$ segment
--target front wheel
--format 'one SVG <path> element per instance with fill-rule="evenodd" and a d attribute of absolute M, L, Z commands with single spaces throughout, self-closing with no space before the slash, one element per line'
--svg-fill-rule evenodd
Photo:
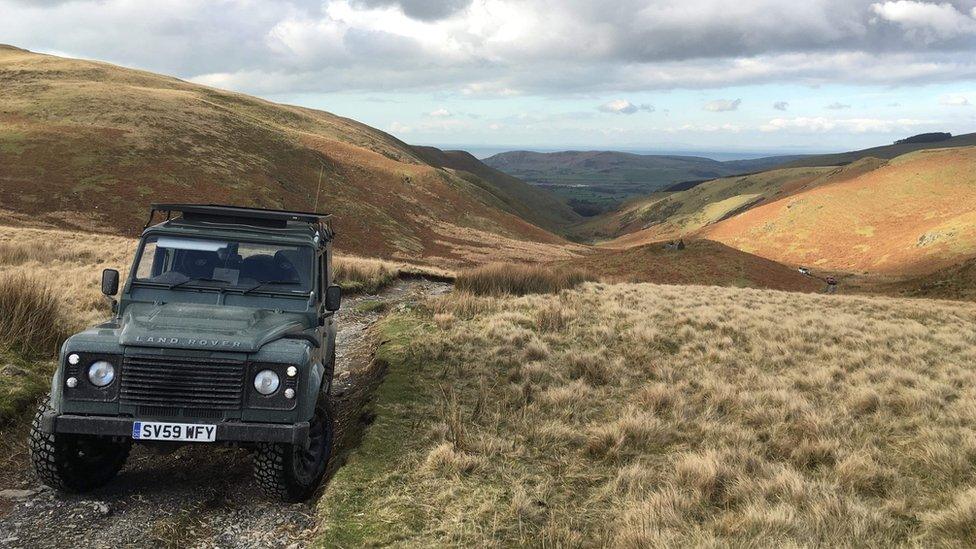
<path fill-rule="evenodd" d="M 43 483 L 57 489 L 70 492 L 86 492 L 105 485 L 114 478 L 124 465 L 131 448 L 131 441 L 115 442 L 108 438 L 86 435 L 44 433 L 40 427 L 41 417 L 51 407 L 46 399 L 39 408 L 32 424 L 29 436 L 29 453 L 34 470 Z"/>
<path fill-rule="evenodd" d="M 260 445 L 254 455 L 254 472 L 257 483 L 269 497 L 288 502 L 299 502 L 310 498 L 321 482 L 333 453 L 334 431 L 333 415 L 327 395 L 321 394 L 309 427 L 309 438 L 307 447 L 302 444 L 266 443 Z"/>

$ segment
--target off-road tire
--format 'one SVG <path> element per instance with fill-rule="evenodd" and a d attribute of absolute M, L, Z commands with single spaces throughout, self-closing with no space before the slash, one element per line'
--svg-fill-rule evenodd
<path fill-rule="evenodd" d="M 321 457 L 315 461 L 315 469 L 310 469 L 303 461 L 303 457 L 308 455 L 305 448 L 290 444 L 276 443 L 264 443 L 259 445 L 253 456 L 254 473 L 257 483 L 269 498 L 292 503 L 304 501 L 311 497 L 319 486 L 333 456 L 335 439 L 334 416 L 328 396 L 323 393 L 319 397 L 309 432 L 313 447 L 321 448 Z M 317 443 L 316 434 L 322 434 L 321 442 Z"/>
<path fill-rule="evenodd" d="M 118 473 L 124 465 L 131 449 L 131 441 L 115 442 L 107 438 L 84 435 L 60 434 L 51 434 L 43 432 L 40 427 L 42 414 L 51 409 L 48 398 L 40 405 L 32 423 L 29 435 L 29 453 L 34 470 L 43 483 L 59 490 L 70 492 L 86 492 L 100 487 L 111 481 Z"/>

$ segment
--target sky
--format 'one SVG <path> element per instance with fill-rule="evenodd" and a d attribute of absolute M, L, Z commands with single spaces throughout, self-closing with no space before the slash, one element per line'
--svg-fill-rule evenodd
<path fill-rule="evenodd" d="M 288 103 L 318 108 L 362 121 L 412 143 L 485 150 L 513 148 L 763 152 L 837 151 L 883 144 L 925 131 L 976 132 L 976 0 L 921 1 L 917 0 L 616 0 L 612 2 L 573 0 L 123 0 L 0 0 L 0 42 L 46 53 L 108 61 Z"/>

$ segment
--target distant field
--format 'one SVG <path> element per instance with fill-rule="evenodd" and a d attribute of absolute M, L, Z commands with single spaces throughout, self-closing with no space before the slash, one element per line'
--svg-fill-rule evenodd
<path fill-rule="evenodd" d="M 320 546 L 529 546 L 562 547 L 971 546 L 976 543 L 976 430 L 976 305 L 919 300 L 813 295 L 712 287 L 590 284 L 581 290 L 519 298 L 479 298 L 456 293 L 387 319 L 376 335 L 382 343 L 376 358 L 390 368 L 377 400 L 377 417 L 360 449 L 332 481 L 319 504 Z"/>

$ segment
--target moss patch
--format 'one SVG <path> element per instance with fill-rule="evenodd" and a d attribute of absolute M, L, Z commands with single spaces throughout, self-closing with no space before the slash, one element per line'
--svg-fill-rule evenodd
<path fill-rule="evenodd" d="M 9 351 L 0 351 L 0 374 L 4 381 L 0 385 L 0 424 L 5 423 L 29 410 L 32 404 L 50 389 L 50 379 L 54 369 L 54 363 L 28 361 Z"/>
<path fill-rule="evenodd" d="M 377 391 L 376 400 L 377 420 L 371 425 L 362 445 L 331 481 L 319 506 L 323 522 L 322 534 L 315 545 L 326 547 L 356 547 L 393 544 L 407 537 L 418 525 L 410 508 L 386 505 L 389 494 L 400 491 L 399 487 L 407 480 L 401 472 L 405 460 L 422 448 L 416 416 L 431 398 L 429 379 L 432 375 L 422 364 L 413 361 L 408 351 L 410 342 L 430 329 L 414 315 L 406 314 L 387 318 L 376 327 L 375 336 L 381 340 L 374 359 L 388 370 L 384 381 Z"/>

